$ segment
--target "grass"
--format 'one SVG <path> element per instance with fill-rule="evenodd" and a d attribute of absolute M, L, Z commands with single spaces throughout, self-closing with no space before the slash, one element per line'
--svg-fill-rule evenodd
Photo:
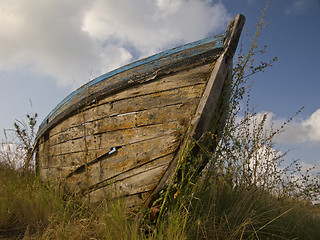
<path fill-rule="evenodd" d="M 155 239 L 320 239 L 320 211 L 319 207 L 287 197 L 276 197 L 267 192 L 262 191 L 257 188 L 234 188 L 222 178 L 210 176 L 204 181 L 200 180 L 193 187 L 192 191 L 182 192 L 180 197 L 172 199 L 158 226 L 156 226 L 147 218 L 141 226 L 134 217 L 129 215 L 122 209 L 120 202 L 107 201 L 98 205 L 90 205 L 74 197 L 66 195 L 61 188 L 58 189 L 47 184 L 39 182 L 38 178 L 30 173 L 27 177 L 19 172 L 1 165 L 0 170 L 0 180 L 1 184 L 0 193 L 0 238 L 7 239 Z"/>
<path fill-rule="evenodd" d="M 0 193 L 0 237 L 11 239 L 48 239 L 90 239 L 90 237 L 94 237 L 98 239 L 135 239 L 132 234 L 134 234 L 133 228 L 136 228 L 134 219 L 128 218 L 119 205 L 112 202 L 105 202 L 98 206 L 94 206 L 82 201 L 76 197 L 67 195 L 63 190 L 63 188 L 53 187 L 48 184 L 41 183 L 37 177 L 31 173 L 27 175 L 0 164 L 0 180 L 1 184 Z"/>
<path fill-rule="evenodd" d="M 194 214 L 190 220 L 189 235 L 196 239 L 291 239 L 295 238 L 302 239 L 318 239 L 320 236 L 320 221 L 319 217 L 312 218 L 314 211 L 320 212 L 318 208 L 285 198 L 277 198 L 256 188 L 247 189 L 243 188 L 233 188 L 222 180 L 213 181 L 206 191 L 200 191 L 200 194 L 192 205 Z M 198 222 L 197 226 L 191 222 Z"/>

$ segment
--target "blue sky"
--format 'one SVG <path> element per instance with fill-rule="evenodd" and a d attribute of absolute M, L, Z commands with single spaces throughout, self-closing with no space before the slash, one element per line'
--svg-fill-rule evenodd
<path fill-rule="evenodd" d="M 267 49 L 266 54 L 261 57 L 263 62 L 278 56 L 278 60 L 272 68 L 267 69 L 265 73 L 257 74 L 254 78 L 255 82 L 253 86 L 252 95 L 252 102 L 257 105 L 257 112 L 270 111 L 274 121 L 279 125 L 284 122 L 292 116 L 302 107 L 305 107 L 300 114 L 295 117 L 284 133 L 278 139 L 278 146 L 281 150 L 292 149 L 288 156 L 290 159 L 300 159 L 305 165 L 312 164 L 320 165 L 320 103 L 319 99 L 320 85 L 320 79 L 318 70 L 320 65 L 319 54 L 320 56 L 320 47 L 317 39 L 320 37 L 320 1 L 316 0 L 279 0 L 271 2 L 267 11 L 267 21 L 271 24 L 264 30 L 260 40 L 261 45 L 267 44 Z M 233 1 L 224 1 L 225 6 L 232 15 L 239 12 L 245 15 L 247 19 L 247 27 L 252 27 L 257 20 L 256 16 L 259 14 L 259 9 L 263 9 L 265 5 L 265 1 L 256 0 L 246 1 Z"/>
<path fill-rule="evenodd" d="M 122 65 L 172 47 L 224 31 L 228 21 L 239 12 L 246 16 L 246 26 L 252 32 L 258 16 L 267 3 L 262 0 L 156 0 L 152 1 L 148 0 L 71 0 L 67 1 L 39 0 L 0 0 L 0 129 L 12 128 L 15 119 L 21 119 L 28 113 L 36 111 L 39 115 L 39 122 L 66 96 L 76 88 L 91 79 Z M 264 31 L 260 39 L 260 45 L 268 44 L 267 52 L 261 58 L 261 62 L 275 57 L 279 59 L 272 68 L 254 77 L 255 82 L 252 93 L 252 102 L 257 105 L 257 112 L 270 111 L 274 121 L 279 124 L 289 118 L 304 105 L 304 110 L 289 125 L 285 134 L 277 140 L 282 148 L 293 148 L 289 157 L 301 159 L 305 164 L 320 164 L 320 102 L 319 98 L 320 84 L 319 74 L 320 60 L 320 48 L 318 44 L 320 37 L 320 0 L 273 0 L 267 10 L 267 21 L 271 23 Z M 242 40 L 245 45 L 248 40 L 244 33 Z"/>

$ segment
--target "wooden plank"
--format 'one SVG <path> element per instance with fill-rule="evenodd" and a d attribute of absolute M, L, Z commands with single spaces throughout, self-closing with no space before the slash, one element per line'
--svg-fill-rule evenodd
<path fill-rule="evenodd" d="M 150 195 L 151 191 L 148 191 L 144 192 L 140 192 L 129 196 L 125 196 L 118 198 L 122 207 L 128 211 L 131 212 L 136 211 L 134 212 L 138 212 L 145 200 Z M 102 200 L 98 199 L 96 199 L 100 201 Z"/>
<path fill-rule="evenodd" d="M 152 190 L 157 184 L 167 167 L 173 156 L 174 155 L 170 155 L 158 160 L 160 161 L 156 164 L 145 166 L 145 169 L 140 168 L 134 169 L 128 172 L 124 176 L 121 175 L 115 178 L 111 179 L 109 183 L 98 189 L 90 192 L 90 199 L 95 202 L 95 201 L 99 201 L 106 196 L 105 193 L 110 191 L 113 198 L 117 197 L 134 195 L 142 192 L 146 192 Z"/>
<path fill-rule="evenodd" d="M 154 124 L 167 123 L 174 119 L 184 121 L 190 121 L 190 117 L 195 110 L 196 104 L 192 104 L 192 101 L 184 104 L 179 104 L 168 106 L 161 108 L 154 108 L 146 110 L 124 114 L 118 115 L 97 120 L 98 121 L 89 122 L 84 125 L 73 127 L 65 131 L 55 135 L 50 138 L 50 144 L 55 145 L 63 142 L 80 138 L 84 137 L 84 130 L 86 136 L 96 135 L 97 134 L 116 130 L 120 130 Z"/>
<path fill-rule="evenodd" d="M 78 159 L 84 159 L 83 153 L 77 153 L 74 155 L 66 155 L 71 152 L 83 152 L 85 147 L 84 138 L 80 138 L 73 141 L 69 141 L 62 144 L 51 146 L 49 148 L 49 143 L 54 144 L 55 139 L 53 138 L 46 141 L 47 151 L 39 151 L 39 167 L 46 167 L 55 166 L 59 165 L 55 156 L 63 154 L 63 159 L 69 158 L 71 167 L 72 166 L 80 164 Z M 196 105 L 184 104 L 186 105 L 179 105 L 168 107 L 164 114 L 157 113 L 158 108 L 145 112 L 138 112 L 136 116 L 137 122 L 132 121 L 132 115 L 127 115 L 117 116 L 124 119 L 127 118 L 126 121 L 138 126 L 144 125 L 149 120 L 153 124 L 161 122 L 167 123 L 168 119 L 173 118 L 178 119 L 180 125 L 187 124 L 189 119 L 184 119 L 182 113 L 186 114 L 189 118 L 191 115 L 191 109 L 193 112 Z M 98 153 L 90 152 L 90 150 L 101 148 L 106 148 L 107 151 L 118 143 L 123 145 L 123 141 L 118 140 L 114 141 L 116 139 L 120 139 L 124 136 L 130 137 L 130 133 L 132 135 L 138 136 L 143 134 L 143 132 L 134 129 L 128 129 L 123 132 L 116 131 L 113 133 L 108 133 L 108 137 L 101 137 L 101 135 L 88 136 L 86 139 L 88 148 L 90 155 L 85 157 L 90 161 L 91 158 L 97 158 Z M 110 124 L 106 120 L 105 124 L 100 124 L 100 129 L 92 131 L 100 131 L 105 127 L 104 131 L 109 131 Z M 171 130 L 177 135 L 179 134 L 177 130 L 181 126 L 177 125 Z M 151 129 L 155 128 L 158 133 L 159 129 L 154 126 L 150 126 Z M 105 145 L 106 141 L 108 143 L 112 143 L 112 145 Z M 117 127 L 117 123 L 112 126 Z M 152 130 L 148 130 L 150 131 L 154 133 Z M 40 145 L 41 148 L 44 145 Z M 149 136 L 144 136 L 145 138 Z M 99 143 L 103 142 L 103 144 Z"/>
<path fill-rule="evenodd" d="M 179 145 L 172 136 L 165 136 L 163 137 L 154 139 L 140 143 L 132 144 L 123 148 L 119 149 L 114 155 L 107 155 L 105 159 L 102 158 L 98 161 L 91 165 L 89 164 L 87 167 L 87 172 L 90 177 L 90 181 L 92 184 L 96 184 L 107 179 L 110 179 L 116 176 L 120 175 L 124 176 L 124 173 L 133 169 L 139 168 L 144 169 L 146 165 L 150 163 L 150 166 L 160 161 L 155 161 L 155 160 L 175 153 Z M 84 181 L 86 177 L 84 173 L 85 166 L 81 165 L 75 172 L 69 172 L 68 182 L 69 181 L 76 183 Z M 163 144 L 167 145 L 157 145 L 156 143 Z M 84 171 L 80 172 L 79 171 L 80 168 Z M 152 147 L 149 146 L 153 143 Z"/>
<path fill-rule="evenodd" d="M 86 108 L 83 112 L 85 116 L 86 121 L 92 121 L 101 118 L 100 110 L 92 109 L 97 107 L 99 105 L 103 105 L 109 103 L 116 102 L 122 100 L 135 98 L 141 96 L 148 95 L 154 93 L 158 93 L 178 88 L 191 86 L 202 83 L 205 84 L 209 77 L 211 71 L 213 67 L 213 64 L 207 64 L 207 65 L 181 73 L 170 76 L 160 78 L 160 79 L 149 83 L 144 85 L 139 85 L 105 98 L 98 102 Z M 73 126 L 80 126 L 83 122 L 83 118 L 75 117 L 70 117 L 65 120 L 55 127 L 50 131 L 50 137 L 58 133 L 66 130 Z M 104 111 L 101 112 L 103 116 L 108 115 L 110 110 L 110 105 L 106 105 Z"/>
<path fill-rule="evenodd" d="M 121 208 L 126 210 L 125 211 L 128 213 L 138 212 L 141 206 L 147 197 L 150 195 L 151 191 L 141 192 L 128 196 L 121 196 L 116 198 L 112 198 L 112 189 L 109 189 L 105 188 L 103 189 L 99 189 L 99 192 L 90 193 L 84 196 L 83 197 L 84 200 L 91 203 L 100 203 L 107 200 L 107 204 L 116 204 L 116 207 L 119 203 L 121 207 Z"/>
<path fill-rule="evenodd" d="M 50 157 L 56 165 L 52 165 L 52 162 L 43 167 L 47 172 L 51 170 L 51 175 L 57 175 L 54 179 L 61 177 L 64 178 L 71 174 L 86 163 L 90 166 L 87 167 L 95 178 L 101 177 L 112 177 L 122 173 L 134 167 L 137 167 L 158 158 L 169 154 L 175 152 L 180 142 L 176 140 L 176 136 L 172 135 L 164 135 L 155 138 L 140 142 L 129 144 L 119 149 L 112 154 L 108 155 L 109 149 L 101 149 L 88 151 L 88 155 L 84 152 L 71 153 L 64 155 Z M 95 164 L 91 163 L 94 161 L 99 158 L 101 158 Z"/>
<path fill-rule="evenodd" d="M 51 156 L 47 157 L 50 159 L 46 165 L 45 164 L 44 168 L 50 168 L 63 167 L 61 168 L 70 167 L 79 167 L 84 164 L 88 161 L 92 161 L 102 155 L 109 150 L 103 149 L 96 149 L 87 151 L 83 150 L 78 152 L 73 152 L 65 154 Z"/>
<path fill-rule="evenodd" d="M 128 129 L 110 132 L 105 133 L 97 135 L 89 136 L 85 138 L 81 138 L 73 140 L 56 145 L 50 147 L 52 155 L 59 155 L 68 153 L 75 152 L 85 151 L 85 147 L 89 150 L 104 148 L 109 149 L 116 147 L 124 146 L 131 143 L 142 141 L 165 135 L 171 134 L 178 137 L 185 131 L 184 129 L 185 127 L 178 121 L 168 123 L 164 124 L 159 124 Z"/>
<path fill-rule="evenodd" d="M 96 177 L 98 172 L 96 167 L 92 168 L 89 167 L 87 171 L 82 172 L 81 174 L 73 175 L 65 181 L 70 190 L 74 191 L 85 190 L 91 187 L 93 192 L 104 192 L 108 189 L 112 189 L 113 193 L 115 191 L 117 192 L 111 196 L 117 197 L 126 195 L 130 193 L 134 194 L 138 191 L 147 191 L 154 187 L 169 164 L 175 153 L 171 153 L 152 160 L 146 163 L 143 163 L 134 168 L 128 168 L 124 171 L 118 172 L 118 174 L 113 173 L 111 169 L 106 169 L 110 174 L 108 177 L 106 174 L 102 180 Z M 44 169 L 39 170 L 43 181 L 50 180 L 53 182 L 63 181 L 69 172 L 75 171 L 77 167 L 69 167 L 65 168 L 60 167 Z M 101 191 L 95 191 L 98 189 L 105 189 Z"/>
<path fill-rule="evenodd" d="M 196 101 L 196 99 L 200 96 L 200 92 L 203 91 L 202 85 L 192 86 L 193 87 L 184 88 L 185 91 L 177 90 L 173 90 L 160 94 L 153 94 L 151 100 L 145 96 L 143 96 L 139 99 L 135 99 L 129 102 L 124 102 L 120 101 L 112 105 L 115 107 L 112 109 L 118 109 L 113 111 L 115 113 L 122 114 L 131 111 L 143 110 L 144 109 L 154 105 L 159 108 L 165 103 L 176 104 L 183 102 L 189 105 L 190 103 L 192 106 L 192 101 Z M 54 155 L 59 154 L 67 153 L 71 151 L 76 147 L 75 151 L 81 151 L 84 147 L 84 140 L 85 139 L 81 138 L 70 141 L 64 142 L 58 145 L 54 145 L 50 146 L 51 150 L 54 154 Z M 92 149 L 94 145 L 98 145 L 101 140 L 101 136 L 105 136 L 105 134 L 99 134 L 101 135 L 86 136 L 87 144 Z M 125 130 L 129 133 L 133 131 L 132 129 Z M 123 132 L 122 135 L 126 137 L 126 132 Z M 114 134 L 119 136 L 118 130 Z M 69 146 L 69 150 L 66 149 L 66 146 Z M 183 116 L 180 118 L 183 119 Z M 51 145 L 51 138 L 50 143 Z"/>
<path fill-rule="evenodd" d="M 175 105 L 184 104 L 188 106 L 196 106 L 200 96 L 203 90 L 204 84 L 199 85 L 177 89 L 159 93 L 155 93 L 151 95 L 141 96 L 133 99 L 125 100 L 121 100 L 112 104 L 108 104 L 100 105 L 95 108 L 90 109 L 84 113 L 80 113 L 71 117 L 67 122 L 63 123 L 69 126 L 67 129 L 72 131 L 72 126 L 78 126 L 84 122 L 84 121 L 89 122 L 98 119 L 106 118 L 123 114 L 151 109 L 153 108 L 157 109 L 161 109 L 167 106 Z M 64 139 L 57 140 L 56 141 L 54 137 L 50 137 L 50 140 L 60 142 Z M 79 129 L 81 132 L 81 127 Z"/>
<path fill-rule="evenodd" d="M 42 153 L 41 162 L 39 157 L 39 161 L 41 168 L 50 168 L 63 167 L 61 168 L 70 167 L 79 167 L 87 162 L 92 161 L 105 153 L 110 151 L 110 149 L 94 149 L 92 150 L 88 150 L 88 152 L 87 152 L 83 150 L 78 152 L 73 152 L 65 154 L 47 156 L 44 158 Z"/>
<path fill-rule="evenodd" d="M 44 156 L 45 156 L 44 148 L 45 148 L 44 144 L 45 145 L 43 141 L 40 141 L 38 144 L 37 160 L 38 167 L 40 168 L 44 168 L 45 167 L 45 163 L 46 163 Z"/>
<path fill-rule="evenodd" d="M 111 96 L 104 98 L 99 101 L 99 104 L 103 104 L 108 102 L 112 102 L 120 100 L 129 98 L 133 98 L 144 95 L 161 92 L 173 89 L 181 88 L 196 85 L 207 82 L 210 76 L 211 71 L 214 67 L 214 63 L 210 63 L 203 66 L 200 66 L 196 68 L 192 69 L 185 70 L 180 72 L 155 78 L 153 81 L 140 85 L 134 86 L 123 91 L 117 93 Z"/>
<path fill-rule="evenodd" d="M 45 139 L 45 135 L 44 137 L 43 135 L 39 142 L 38 147 L 37 158 L 37 164 L 39 168 L 40 169 L 46 166 L 48 162 L 50 154 L 50 146 L 49 139 Z"/>
<path fill-rule="evenodd" d="M 110 115 L 117 114 L 122 114 L 134 111 L 138 111 L 146 109 L 154 108 L 158 108 L 175 104 L 183 103 L 187 103 L 196 99 L 200 98 L 206 84 L 193 85 L 195 86 L 186 87 L 178 89 L 174 89 L 163 92 L 156 93 L 126 100 L 121 101 L 117 101 L 112 104 L 112 108 L 110 114 Z"/>
<path fill-rule="evenodd" d="M 198 107 L 197 111 L 191 125 L 195 126 L 194 131 L 192 134 L 195 139 L 199 139 L 205 132 L 210 130 L 210 126 L 212 122 L 212 118 L 216 109 L 219 99 L 225 96 L 220 96 L 223 86 L 228 74 L 231 70 L 232 59 L 236 49 L 238 42 L 245 20 L 245 19 L 242 15 L 238 15 L 228 24 L 227 33 L 228 31 L 227 37 L 228 36 L 225 43 L 226 47 L 223 53 L 217 61 L 202 97 Z"/>
<path fill-rule="evenodd" d="M 63 167 L 58 167 L 54 168 L 40 168 L 39 171 L 41 181 L 49 181 L 52 183 L 64 182 L 65 177 L 67 172 Z M 72 172 L 73 171 L 77 169 L 77 166 L 71 166 L 73 167 L 68 167 L 68 171 Z"/>
<path fill-rule="evenodd" d="M 149 160 L 165 155 L 171 152 L 174 152 L 179 143 L 174 135 L 166 135 L 158 137 L 152 139 L 148 139 L 144 141 L 133 143 L 126 145 L 119 149 L 115 152 L 109 155 L 107 154 L 113 149 L 108 148 L 89 150 L 87 154 L 83 151 L 81 152 L 71 153 L 49 157 L 52 162 L 48 165 L 43 166 L 43 168 L 53 168 L 60 167 L 64 169 L 67 168 L 67 173 L 64 175 L 66 176 L 72 172 L 67 167 L 72 167 L 76 166 L 78 168 L 82 166 L 87 163 L 93 165 L 92 162 L 96 161 L 99 157 L 99 167 L 101 161 L 102 163 L 104 168 L 111 167 L 125 171 L 129 168 L 134 166 L 134 164 L 140 165 L 143 164 Z M 104 166 L 107 164 L 111 164 L 111 166 Z M 91 168 L 93 166 L 88 166 Z"/>
<path fill-rule="evenodd" d="M 85 157 L 90 162 L 92 158 L 96 158 L 100 154 L 89 151 L 100 148 L 105 148 L 108 152 L 112 147 L 121 145 L 126 143 L 121 140 L 125 135 L 127 140 L 131 135 L 137 137 L 144 134 L 142 140 L 147 137 L 155 138 L 155 135 L 149 135 L 156 133 L 153 131 L 160 132 L 162 131 L 154 125 L 149 127 L 143 126 L 144 129 L 149 129 L 148 133 L 143 133 L 143 130 L 137 130 L 136 128 L 128 129 L 121 131 L 109 132 L 106 136 L 96 135 L 87 136 L 86 139 L 87 143 L 85 144 L 85 139 L 81 138 L 70 141 L 64 142 L 61 144 L 50 146 L 50 155 L 42 154 L 42 159 L 47 159 L 40 162 L 39 166 L 44 167 L 56 166 L 59 165 L 57 161 L 56 155 L 63 155 L 63 159 L 69 158 L 70 166 L 74 166 L 79 164 L 79 157 L 83 162 Z M 183 132 L 181 128 L 182 123 L 187 125 L 188 119 L 184 119 L 182 113 L 186 114 L 189 118 L 192 115 L 190 110 L 194 111 L 196 105 L 188 103 L 184 105 L 176 105 L 177 110 L 174 111 L 173 107 L 168 107 L 164 114 L 156 114 L 156 110 L 160 108 L 151 110 L 145 114 L 142 112 L 138 113 L 137 118 L 137 122 L 135 123 L 129 118 L 131 114 L 119 116 L 117 116 L 122 118 L 126 117 L 127 121 L 139 126 L 145 124 L 150 118 L 154 114 L 151 120 L 151 124 L 162 122 L 166 123 L 171 117 L 175 118 L 179 120 L 170 132 L 171 133 L 177 136 Z M 86 144 L 90 154 L 89 156 L 82 153 L 84 150 Z M 108 122 L 100 125 L 100 130 L 104 127 L 110 126 Z M 54 138 L 51 138 L 47 143 L 54 144 Z M 79 152 L 75 154 L 67 155 L 72 152 Z M 141 141 L 138 137 L 133 141 Z M 138 116 L 144 115 L 144 118 Z M 108 128 L 103 130 L 108 131 Z M 113 125 L 116 127 L 117 123 Z M 106 145 L 107 142 L 110 145 Z M 165 126 L 166 129 L 168 126 Z"/>

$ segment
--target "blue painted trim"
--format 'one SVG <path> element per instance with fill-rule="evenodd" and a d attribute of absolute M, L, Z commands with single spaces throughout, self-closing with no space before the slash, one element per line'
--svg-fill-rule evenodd
<path fill-rule="evenodd" d="M 118 74 L 126 71 L 146 64 L 150 64 L 153 70 L 154 69 L 161 65 L 163 61 L 167 61 L 166 59 L 162 61 L 160 59 L 166 58 L 172 55 L 183 51 L 192 49 L 202 45 L 212 44 L 210 50 L 224 47 L 223 43 L 226 33 L 221 33 L 221 34 L 209 37 L 181 46 L 159 53 L 141 60 L 132 63 L 102 75 L 96 78 L 84 85 L 79 88 L 70 94 L 57 105 L 46 117 L 42 122 L 39 127 L 39 132 L 48 123 L 50 118 L 57 116 L 61 107 L 71 102 L 76 96 L 80 96 L 83 91 L 95 85 L 97 85 L 106 80 Z M 189 57 L 197 55 L 204 52 L 196 50 L 190 54 L 184 57 Z M 152 61 L 154 63 L 151 65 Z"/>

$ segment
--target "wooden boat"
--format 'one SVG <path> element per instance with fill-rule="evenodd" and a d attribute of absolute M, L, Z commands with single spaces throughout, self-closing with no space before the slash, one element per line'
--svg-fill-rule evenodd
<path fill-rule="evenodd" d="M 152 200 L 173 176 L 183 144 L 189 136 L 198 141 L 205 132 L 212 130 L 212 122 L 222 97 L 221 91 L 225 87 L 225 80 L 229 78 L 234 55 L 245 19 L 243 15 L 237 15 L 228 25 L 227 29 L 224 33 L 166 51 L 130 64 L 105 74 L 89 82 L 73 92 L 52 110 L 39 127 L 35 147 L 36 166 L 42 180 L 63 181 L 74 191 L 82 191 L 93 202 L 101 201 L 111 194 L 112 197 L 121 198 L 128 208 L 149 204 Z"/>

